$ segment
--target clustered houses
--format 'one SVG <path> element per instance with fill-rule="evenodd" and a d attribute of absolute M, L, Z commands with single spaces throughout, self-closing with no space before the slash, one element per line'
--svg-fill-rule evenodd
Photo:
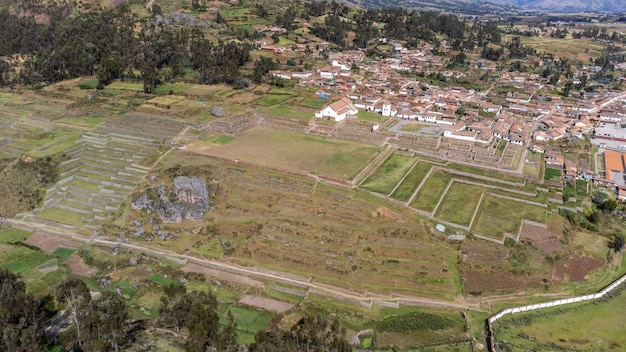
<path fill-rule="evenodd" d="M 615 187 L 618 201 L 626 202 L 626 163 L 625 165 L 626 154 L 608 150 L 604 152 L 604 159 L 606 174 L 605 180 L 601 180 L 601 182 Z"/>

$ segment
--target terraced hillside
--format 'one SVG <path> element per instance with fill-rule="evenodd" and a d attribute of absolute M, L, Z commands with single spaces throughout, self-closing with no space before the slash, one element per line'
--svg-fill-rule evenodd
<path fill-rule="evenodd" d="M 85 133 L 73 146 L 64 152 L 69 159 L 60 165 L 60 180 L 47 191 L 42 205 L 32 214 L 26 215 L 33 221 L 57 223 L 72 227 L 85 227 L 94 230 L 113 213 L 150 169 L 149 165 L 164 142 L 176 135 L 183 127 L 182 123 L 139 115 L 125 115 L 112 118 L 94 131 Z"/>

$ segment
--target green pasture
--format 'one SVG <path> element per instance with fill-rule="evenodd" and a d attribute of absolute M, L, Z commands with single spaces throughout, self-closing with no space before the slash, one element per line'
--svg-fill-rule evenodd
<path fill-rule="evenodd" d="M 305 122 L 309 122 L 314 115 L 314 113 L 309 111 L 304 111 L 291 108 L 282 105 L 279 105 L 264 109 L 262 112 L 269 115 L 283 117 L 287 118 L 300 120 Z"/>
<path fill-rule="evenodd" d="M 305 99 L 301 101 L 298 102 L 298 105 L 309 108 L 318 110 L 325 106 L 328 102 L 326 99 L 316 98 L 318 99 Z"/>
<path fill-rule="evenodd" d="M 408 201 L 413 193 L 422 181 L 432 167 L 432 165 L 428 163 L 423 162 L 419 162 L 411 171 L 400 185 L 396 190 L 391 196 L 396 199 L 403 201 Z"/>
<path fill-rule="evenodd" d="M 622 351 L 626 345 L 624 310 L 626 306 L 626 293 L 623 289 L 614 298 L 600 302 L 594 302 L 570 305 L 505 317 L 494 324 L 496 341 L 507 346 L 508 350 L 523 351 L 559 350 L 576 351 Z"/>
<path fill-rule="evenodd" d="M 106 89 L 117 90 L 121 90 L 138 91 L 142 92 L 144 88 L 142 83 L 138 83 L 118 82 L 114 82 L 106 86 Z"/>
<path fill-rule="evenodd" d="M 557 169 L 549 168 L 545 168 L 545 172 L 544 177 L 545 180 L 549 180 L 554 178 L 558 178 L 561 177 L 561 171 Z"/>
<path fill-rule="evenodd" d="M 19 274 L 30 270 L 42 264 L 51 259 L 51 258 L 41 251 L 39 250 L 35 250 L 22 246 L 15 246 L 9 251 L 0 253 L 0 268 L 6 268 L 15 274 Z"/>
<path fill-rule="evenodd" d="M 411 167 L 415 161 L 415 158 L 400 155 L 396 154 L 392 154 L 378 169 L 361 184 L 361 186 L 372 191 L 384 194 L 389 194 Z"/>
<path fill-rule="evenodd" d="M 542 223 L 546 223 L 547 219 L 547 212 L 546 208 L 541 207 L 507 199 L 503 199 L 490 196 L 485 196 L 479 210 L 475 224 L 472 229 L 473 232 L 492 237 L 501 238 L 505 232 L 515 234 L 519 231 L 522 219 L 526 219 Z"/>
<path fill-rule="evenodd" d="M 483 193 L 484 189 L 476 186 L 458 182 L 454 182 L 449 189 L 435 215 L 440 219 L 462 225 L 470 225 L 473 216 Z"/>
<path fill-rule="evenodd" d="M 58 247 L 54 252 L 53 250 L 52 255 L 58 256 L 64 259 L 66 259 L 70 257 L 75 251 L 75 250 L 70 248 Z"/>
<path fill-rule="evenodd" d="M 442 171 L 432 172 L 428 179 L 425 182 L 412 203 L 411 206 L 417 209 L 430 212 L 434 211 L 438 202 L 452 178 L 452 174 Z"/>

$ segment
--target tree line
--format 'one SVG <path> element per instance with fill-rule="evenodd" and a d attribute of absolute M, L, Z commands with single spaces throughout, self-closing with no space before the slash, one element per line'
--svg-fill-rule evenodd
<path fill-rule="evenodd" d="M 4 351 L 42 352 L 52 348 L 76 351 L 118 351 L 130 347 L 139 334 L 143 333 L 149 324 L 164 329 L 168 329 L 180 339 L 185 351 L 239 351 L 246 348 L 251 352 L 268 352 L 272 351 L 291 352 L 303 351 L 334 352 L 349 352 L 353 350 L 345 337 L 345 330 L 337 320 L 330 321 L 321 314 L 306 314 L 287 331 L 281 329 L 274 323 L 266 330 L 257 332 L 253 343 L 244 347 L 237 342 L 237 326 L 232 315 L 228 311 L 226 324 L 221 323 L 218 314 L 218 299 L 210 292 L 188 291 L 184 285 L 174 284 L 164 287 L 159 310 L 159 318 L 152 322 L 131 319 L 124 297 L 114 290 L 106 290 L 95 296 L 81 279 L 74 277 L 67 278 L 56 286 L 54 296 L 38 298 L 26 292 L 24 281 L 6 269 L 0 269 L 0 347 Z"/>
<path fill-rule="evenodd" d="M 34 86 L 47 84 L 82 76 L 97 76 L 101 88 L 118 78 L 133 78 L 142 80 L 146 92 L 151 93 L 162 80 L 178 77 L 189 71 L 195 72 L 199 83 L 211 84 L 216 83 L 237 84 L 242 75 L 240 69 L 249 59 L 249 46 L 231 41 L 227 42 L 210 40 L 201 29 L 168 26 L 151 18 L 139 19 L 131 11 L 127 3 L 112 9 L 101 9 L 69 18 L 61 11 L 51 12 L 49 23 L 37 23 L 33 16 L 15 14 L 6 10 L 0 11 L 0 29 L 4 35 L 0 37 L 0 52 L 4 59 L 0 59 L 0 85 L 20 84 Z"/>

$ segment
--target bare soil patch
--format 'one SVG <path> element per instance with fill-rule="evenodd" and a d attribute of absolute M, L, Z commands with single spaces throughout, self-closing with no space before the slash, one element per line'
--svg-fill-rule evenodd
<path fill-rule="evenodd" d="M 46 274 L 57 270 L 60 268 L 56 265 L 52 266 L 39 269 L 38 271 L 44 274 Z"/>
<path fill-rule="evenodd" d="M 259 281 L 251 279 L 247 277 L 235 274 L 233 274 L 212 269 L 195 264 L 191 263 L 188 263 L 181 269 L 185 272 L 189 272 L 200 273 L 217 279 L 231 282 L 244 285 L 253 287 L 260 288 L 264 287 L 263 283 Z"/>
<path fill-rule="evenodd" d="M 599 259 L 588 257 L 576 257 L 566 260 L 561 260 L 555 263 L 556 269 L 553 281 L 560 282 L 564 281 L 566 274 L 568 277 L 570 282 L 579 282 L 584 281 L 587 274 L 598 267 L 602 266 L 603 262 Z"/>
<path fill-rule="evenodd" d="M 275 300 L 261 297 L 257 296 L 245 295 L 240 299 L 239 303 L 245 304 L 250 306 L 262 308 L 268 310 L 275 311 L 279 313 L 283 313 L 291 309 L 295 306 L 289 303 Z"/>
<path fill-rule="evenodd" d="M 527 223 L 524 223 L 522 228 L 521 235 L 521 239 L 526 239 L 531 241 L 534 246 L 545 253 L 550 253 L 558 251 L 562 249 L 563 245 L 555 235 L 548 230 L 548 228 Z"/>
<path fill-rule="evenodd" d="M 10 250 L 12 247 L 8 245 L 0 244 L 0 253 L 2 253 Z"/>
<path fill-rule="evenodd" d="M 86 277 L 90 277 L 94 276 L 98 269 L 89 267 L 83 263 L 81 258 L 76 254 L 72 254 L 66 261 L 66 263 L 74 274 Z"/>
<path fill-rule="evenodd" d="M 40 232 L 36 232 L 24 241 L 30 245 L 32 245 L 39 248 L 47 254 L 50 254 L 60 247 L 74 249 L 76 248 L 75 243 L 68 239 L 52 235 L 47 234 Z"/>

